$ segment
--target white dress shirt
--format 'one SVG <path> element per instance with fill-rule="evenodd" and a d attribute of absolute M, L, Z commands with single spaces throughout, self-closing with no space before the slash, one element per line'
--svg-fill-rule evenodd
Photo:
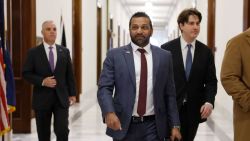
<path fill-rule="evenodd" d="M 188 49 L 187 45 L 190 43 L 188 43 L 184 40 L 182 36 L 180 37 L 181 47 L 183 60 L 184 68 L 186 68 L 186 60 Z M 195 49 L 195 44 L 196 40 L 195 40 L 190 44 L 192 45 L 191 49 L 192 59 L 193 61 Z"/>
<path fill-rule="evenodd" d="M 57 57 L 56 45 L 55 44 L 51 45 L 50 45 L 45 42 L 43 42 L 44 47 L 46 52 L 47 58 L 49 61 L 49 51 L 50 51 L 49 47 L 53 47 L 52 50 L 54 57 L 54 67 L 56 67 Z"/>
<path fill-rule="evenodd" d="M 144 116 L 152 115 L 156 114 L 154 113 L 153 96 L 153 68 L 152 53 L 151 49 L 150 44 L 149 44 L 142 48 L 146 50 L 145 55 L 147 62 L 147 68 L 148 72 L 147 77 L 147 92 L 146 109 L 146 114 L 145 112 Z M 138 103 L 139 95 L 140 74 L 141 72 L 141 54 L 137 49 L 142 47 L 140 47 L 131 42 L 132 49 L 133 53 L 135 69 L 136 83 L 136 94 L 134 107 L 133 112 L 133 116 L 139 116 L 137 112 Z"/>

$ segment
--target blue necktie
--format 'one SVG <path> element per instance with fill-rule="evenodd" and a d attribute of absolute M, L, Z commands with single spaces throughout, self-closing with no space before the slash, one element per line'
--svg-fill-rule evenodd
<path fill-rule="evenodd" d="M 189 78 L 189 77 L 192 65 L 192 56 L 191 49 L 192 45 L 190 44 L 187 45 L 188 48 L 186 60 L 186 69 L 185 69 L 187 81 Z"/>

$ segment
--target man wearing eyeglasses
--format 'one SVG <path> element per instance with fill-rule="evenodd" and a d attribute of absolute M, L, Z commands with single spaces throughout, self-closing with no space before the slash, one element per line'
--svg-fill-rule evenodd
<path fill-rule="evenodd" d="M 113 49 L 109 51 L 103 65 L 103 69 L 100 78 L 98 86 L 99 86 L 97 94 L 98 100 L 102 113 L 103 119 L 107 126 L 107 135 L 111 136 L 114 141 L 159 141 L 166 140 L 170 138 L 172 141 L 181 139 L 179 128 L 180 125 L 179 120 L 175 92 L 175 87 L 173 77 L 172 58 L 170 53 L 149 43 L 153 30 L 151 21 L 148 15 L 143 12 L 136 12 L 131 18 L 129 24 L 131 43 L 122 47 Z"/>

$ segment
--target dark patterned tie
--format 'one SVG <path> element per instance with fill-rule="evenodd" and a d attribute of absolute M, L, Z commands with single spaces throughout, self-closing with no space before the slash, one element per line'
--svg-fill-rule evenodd
<path fill-rule="evenodd" d="M 144 53 L 146 52 L 145 49 L 138 49 L 138 50 L 141 54 L 141 72 L 140 76 L 139 93 L 139 97 L 137 111 L 138 115 L 141 117 L 145 114 L 146 110 L 146 106 L 147 92 L 147 63 L 146 58 Z"/>
<path fill-rule="evenodd" d="M 188 81 L 189 77 L 192 65 L 192 56 L 191 49 L 192 45 L 190 44 L 187 45 L 188 48 L 186 60 L 186 67 L 185 72 L 186 70 L 186 77 Z"/>
<path fill-rule="evenodd" d="M 54 71 L 54 57 L 53 50 L 52 52 L 53 47 L 49 47 L 50 51 L 49 52 L 49 61 L 52 72 Z"/>

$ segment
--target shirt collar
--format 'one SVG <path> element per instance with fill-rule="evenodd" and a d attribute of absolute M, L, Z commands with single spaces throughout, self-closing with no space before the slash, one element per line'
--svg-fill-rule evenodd
<path fill-rule="evenodd" d="M 151 52 L 150 43 L 148 44 L 144 47 L 140 47 L 135 44 L 132 42 L 131 41 L 131 45 L 134 53 L 135 51 L 136 53 L 137 49 L 141 48 L 139 49 L 145 49 L 146 51 L 146 53 L 150 53 Z"/>
<path fill-rule="evenodd" d="M 49 49 L 49 47 L 53 47 L 54 50 L 56 47 L 55 43 L 52 45 L 47 44 L 44 40 L 43 42 L 43 46 L 44 44 L 45 49 Z"/>
<path fill-rule="evenodd" d="M 187 45 L 188 44 L 190 43 L 188 43 L 184 40 L 183 36 L 180 37 L 181 47 L 183 51 Z M 196 39 L 192 42 L 191 43 L 193 50 L 195 47 L 195 45 Z"/>

